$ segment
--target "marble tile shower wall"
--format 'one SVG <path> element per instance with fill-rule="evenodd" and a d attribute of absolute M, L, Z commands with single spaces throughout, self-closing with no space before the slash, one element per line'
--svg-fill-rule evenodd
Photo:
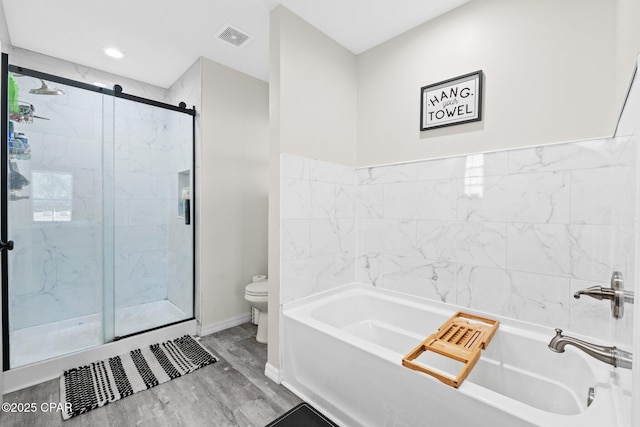
<path fill-rule="evenodd" d="M 174 170 L 171 157 L 172 151 L 169 127 L 170 111 L 126 100 L 115 99 L 115 282 L 116 309 L 160 300 L 167 299 L 169 250 L 168 234 L 170 213 L 176 196 L 177 184 L 173 185 L 177 175 L 169 172 Z"/>
<path fill-rule="evenodd" d="M 195 211 L 192 204 L 192 216 L 194 220 L 190 226 L 185 226 L 183 218 L 178 218 L 176 212 L 179 200 L 177 191 L 173 194 L 172 201 L 173 206 L 169 218 L 169 270 L 167 299 L 181 309 L 184 313 L 193 314 L 194 300 L 193 242 L 192 235 L 195 219 Z M 171 160 L 171 166 L 175 180 L 178 172 L 191 170 L 191 185 L 193 185 L 194 174 L 192 158 L 192 141 L 193 124 L 192 117 L 177 113 L 172 115 L 170 120 Z M 200 111 L 201 99 L 201 73 L 199 61 L 195 62 L 170 88 L 170 103 L 177 105 L 184 101 L 189 108 L 195 105 L 198 115 Z M 198 139 L 199 124 L 197 120 L 195 132 Z M 192 194 L 192 203 L 196 195 Z"/>
<path fill-rule="evenodd" d="M 190 171 L 193 177 L 192 164 L 192 117 L 181 113 L 172 113 L 168 120 L 170 143 L 169 170 L 171 174 L 170 187 L 173 191 L 169 200 L 168 225 L 168 250 L 167 293 L 166 298 L 186 313 L 192 314 L 193 308 L 193 221 L 190 226 L 185 224 L 185 219 L 178 216 L 179 194 L 177 179 L 179 172 Z"/>
<path fill-rule="evenodd" d="M 285 303 L 313 293 L 355 281 L 356 217 L 355 205 L 356 199 L 356 176 L 353 168 L 310 159 L 288 154 L 281 154 L 281 302 Z"/>
<path fill-rule="evenodd" d="M 39 115 L 51 120 L 34 119 L 33 123 L 16 123 L 15 132 L 22 131 L 28 137 L 31 150 L 31 160 L 12 160 L 30 183 L 21 190 L 21 195 L 29 197 L 10 201 L 9 214 L 11 237 L 15 242 L 15 249 L 11 252 L 9 270 L 11 285 L 10 295 L 11 325 L 12 330 L 94 314 L 101 310 L 102 218 L 102 101 L 99 95 L 77 90 L 67 90 L 67 96 L 46 97 L 30 94 L 28 89 L 39 87 L 40 80 L 23 77 L 18 80 L 21 100 L 36 106 Z M 34 172 L 47 173 L 66 173 L 72 175 L 72 222 L 34 221 Z"/>
<path fill-rule="evenodd" d="M 609 304 L 587 299 L 573 300 L 573 292 L 596 283 L 607 284 L 613 268 L 623 270 L 632 281 L 633 270 L 633 227 L 635 146 L 634 141 L 602 139 L 446 158 L 398 165 L 352 169 L 288 155 L 282 157 L 281 295 L 283 303 L 329 287 L 356 281 L 553 327 L 559 327 L 587 335 L 609 338 Z M 351 218 L 355 191 L 356 221 Z M 314 167 L 327 174 L 314 173 Z M 355 271 L 351 266 L 355 252 Z"/>
<path fill-rule="evenodd" d="M 633 164 L 635 146 L 613 140 L 603 139 L 441 159 L 407 164 L 358 170 L 358 239 L 357 281 L 549 326 L 559 327 L 591 335 L 608 336 L 608 305 L 584 300 L 574 303 L 573 292 L 596 283 L 607 283 L 614 267 L 623 269 L 631 274 L 634 268 L 624 268 L 633 261 L 627 259 L 633 248 Z M 614 246 L 614 228 L 617 232 Z"/>
<path fill-rule="evenodd" d="M 192 216 L 194 220 L 190 226 L 185 226 L 183 218 L 178 218 L 176 212 L 179 200 L 177 191 L 172 198 L 172 209 L 169 215 L 169 278 L 167 298 L 185 313 L 193 314 L 194 305 L 193 260 L 193 228 L 195 224 L 195 210 L 192 204 Z M 191 170 L 191 188 L 195 174 L 192 161 L 193 143 L 192 135 L 194 130 L 192 117 L 179 113 L 171 115 L 169 124 L 170 130 L 171 158 L 175 181 L 178 172 Z M 202 84 L 200 63 L 199 59 L 172 85 L 169 91 L 171 104 L 176 105 L 184 101 L 189 108 L 195 106 L 198 115 L 201 107 L 201 88 Z M 199 116 L 196 116 L 195 138 L 199 140 Z M 197 201 L 192 193 L 192 202 Z M 196 160 L 200 157 L 196 154 Z"/>

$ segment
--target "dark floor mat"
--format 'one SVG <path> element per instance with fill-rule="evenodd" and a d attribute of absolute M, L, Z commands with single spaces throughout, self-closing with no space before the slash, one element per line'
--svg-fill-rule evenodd
<path fill-rule="evenodd" d="M 311 406 L 308 404 L 303 402 L 290 410 L 270 423 L 266 427 L 338 427 L 336 424 L 321 414 Z"/>

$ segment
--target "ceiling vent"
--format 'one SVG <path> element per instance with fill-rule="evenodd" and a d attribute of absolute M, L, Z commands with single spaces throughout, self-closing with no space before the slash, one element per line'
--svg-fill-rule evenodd
<path fill-rule="evenodd" d="M 225 24 L 217 33 L 216 36 L 217 38 L 226 42 L 236 47 L 240 48 L 245 46 L 253 37 L 244 32 L 236 27 L 229 24 Z"/>

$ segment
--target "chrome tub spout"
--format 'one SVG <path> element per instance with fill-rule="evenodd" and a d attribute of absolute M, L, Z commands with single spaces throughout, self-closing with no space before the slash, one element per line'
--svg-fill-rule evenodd
<path fill-rule="evenodd" d="M 614 346 L 608 347 L 590 343 L 571 337 L 562 335 L 562 329 L 555 329 L 556 334 L 551 340 L 548 346 L 550 350 L 559 353 L 565 352 L 565 345 L 572 345 L 596 359 L 609 364 L 613 366 L 628 369 L 632 369 L 632 353 L 619 349 Z"/>

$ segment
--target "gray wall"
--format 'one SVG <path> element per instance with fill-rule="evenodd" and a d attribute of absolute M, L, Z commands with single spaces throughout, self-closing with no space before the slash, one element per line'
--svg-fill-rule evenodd
<path fill-rule="evenodd" d="M 267 83 L 201 57 L 202 84 L 201 130 L 202 134 L 200 179 L 197 185 L 200 189 L 199 211 L 201 323 L 203 333 L 210 333 L 247 318 L 250 305 L 244 300 L 244 286 L 251 281 L 252 275 L 267 273 L 268 144 L 268 87 Z"/>
<path fill-rule="evenodd" d="M 616 3 L 597 0 L 520 0 L 516 2 L 501 0 L 482 0 L 470 2 L 440 17 L 358 56 L 358 165 L 363 166 L 525 146 L 609 136 L 613 134 L 621 103 L 616 104 Z M 482 69 L 485 73 L 483 121 L 479 122 L 423 132 L 419 130 L 420 105 L 419 101 L 420 87 Z"/>
<path fill-rule="evenodd" d="M 616 45 L 616 56 L 617 60 L 616 67 L 617 80 L 616 91 L 616 112 L 620 111 L 620 107 L 623 102 L 631 83 L 632 71 L 636 65 L 638 56 L 640 53 L 640 25 L 638 25 L 638 19 L 640 16 L 640 3 L 636 0 L 617 0 Z"/>
<path fill-rule="evenodd" d="M 283 152 L 351 165 L 355 165 L 356 157 L 357 85 L 356 72 L 356 56 L 284 7 L 278 7 L 271 13 L 270 40 L 270 78 L 269 97 L 270 101 L 269 206 L 269 307 L 269 350 L 268 365 L 279 368 L 279 358 L 280 248 L 280 153 Z"/>

